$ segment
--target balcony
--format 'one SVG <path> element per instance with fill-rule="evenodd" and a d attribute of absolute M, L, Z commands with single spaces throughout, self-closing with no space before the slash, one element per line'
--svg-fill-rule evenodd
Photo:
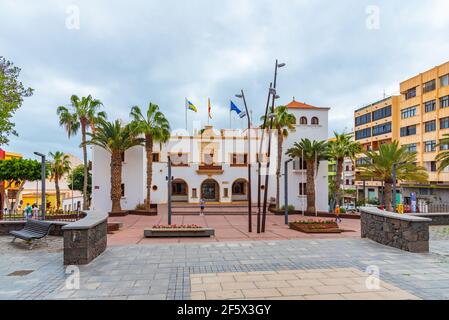
<path fill-rule="evenodd" d="M 197 173 L 200 174 L 208 174 L 206 175 L 215 174 L 223 174 L 224 171 L 222 165 L 212 164 L 200 164 L 198 167 Z"/>

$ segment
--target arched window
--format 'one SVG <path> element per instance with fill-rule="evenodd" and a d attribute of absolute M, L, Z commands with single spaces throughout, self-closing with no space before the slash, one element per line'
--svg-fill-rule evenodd
<path fill-rule="evenodd" d="M 319 119 L 317 117 L 313 117 L 311 121 L 311 124 L 314 125 L 319 125 Z"/>
<path fill-rule="evenodd" d="M 300 125 L 307 125 L 307 118 L 305 117 L 301 117 L 300 120 Z"/>

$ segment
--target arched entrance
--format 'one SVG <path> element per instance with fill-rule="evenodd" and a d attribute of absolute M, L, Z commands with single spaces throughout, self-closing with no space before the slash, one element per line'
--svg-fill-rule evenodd
<path fill-rule="evenodd" d="M 232 201 L 247 201 L 248 199 L 248 194 L 247 189 L 248 185 L 246 180 L 244 179 L 236 179 L 232 185 Z"/>
<path fill-rule="evenodd" d="M 202 183 L 201 188 L 201 198 L 205 200 L 205 201 L 214 202 L 218 202 L 219 200 L 219 185 L 215 180 L 211 179 L 207 179 Z"/>
<path fill-rule="evenodd" d="M 172 183 L 172 201 L 175 202 L 188 202 L 188 185 L 184 180 L 180 179 L 174 179 Z"/>

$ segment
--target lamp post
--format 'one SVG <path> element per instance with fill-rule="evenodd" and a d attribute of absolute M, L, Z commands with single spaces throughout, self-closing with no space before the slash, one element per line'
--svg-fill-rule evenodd
<path fill-rule="evenodd" d="M 288 164 L 294 160 L 292 159 L 288 159 L 290 160 L 286 160 L 284 164 L 284 181 L 285 185 L 284 190 L 284 200 L 285 198 L 284 205 L 284 210 L 285 220 L 285 224 L 288 225 Z"/>
<path fill-rule="evenodd" d="M 43 154 L 38 152 L 34 152 L 34 154 L 40 157 L 41 157 L 41 210 L 42 218 L 46 217 L 45 216 L 46 208 L 46 201 L 45 197 L 46 187 L 45 183 L 46 181 L 46 156 Z"/>
<path fill-rule="evenodd" d="M 252 192 L 251 185 L 252 187 L 251 170 L 251 121 L 250 116 L 247 105 L 246 100 L 243 89 L 242 89 L 240 94 L 236 94 L 236 97 L 239 98 L 243 99 L 244 104 L 246 113 L 247 121 L 247 127 L 248 133 L 247 131 L 248 141 L 248 154 L 247 158 L 248 176 L 248 188 L 247 186 L 248 192 L 248 231 L 252 233 Z"/>
<path fill-rule="evenodd" d="M 260 225 L 261 227 L 261 172 L 261 161 L 260 157 L 262 154 L 263 143 L 265 134 L 266 126 L 268 115 L 269 104 L 270 100 L 272 87 L 272 83 L 270 83 L 265 112 L 262 134 L 261 141 L 260 139 L 259 154 L 257 155 L 258 169 L 258 199 L 257 226 L 257 233 L 261 233 Z"/>
<path fill-rule="evenodd" d="M 267 208 L 268 192 L 269 174 L 271 152 L 271 130 L 272 128 L 275 109 L 275 100 L 281 98 L 277 95 L 276 91 L 277 79 L 277 75 L 278 69 L 283 67 L 287 64 L 283 63 L 279 63 L 276 59 L 274 78 L 273 87 L 270 91 L 272 98 L 272 103 L 270 115 L 271 115 L 270 120 L 270 125 L 268 131 L 268 150 L 267 155 L 268 159 L 267 166 L 267 170 L 265 178 L 264 202 L 263 206 L 262 221 L 261 232 L 265 232 Z"/>
<path fill-rule="evenodd" d="M 166 178 L 167 179 L 168 193 L 168 225 L 171 225 L 172 211 L 172 175 L 171 170 L 172 172 L 171 162 L 171 158 L 172 157 L 168 156 L 168 174 Z"/>

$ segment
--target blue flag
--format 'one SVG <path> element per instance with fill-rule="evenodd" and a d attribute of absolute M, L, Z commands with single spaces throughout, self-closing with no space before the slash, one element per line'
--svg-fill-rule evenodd
<path fill-rule="evenodd" d="M 230 103 L 230 109 L 231 111 L 235 111 L 239 116 L 241 118 L 245 117 L 246 116 L 246 112 L 244 112 L 237 107 L 233 102 L 232 100 Z"/>

